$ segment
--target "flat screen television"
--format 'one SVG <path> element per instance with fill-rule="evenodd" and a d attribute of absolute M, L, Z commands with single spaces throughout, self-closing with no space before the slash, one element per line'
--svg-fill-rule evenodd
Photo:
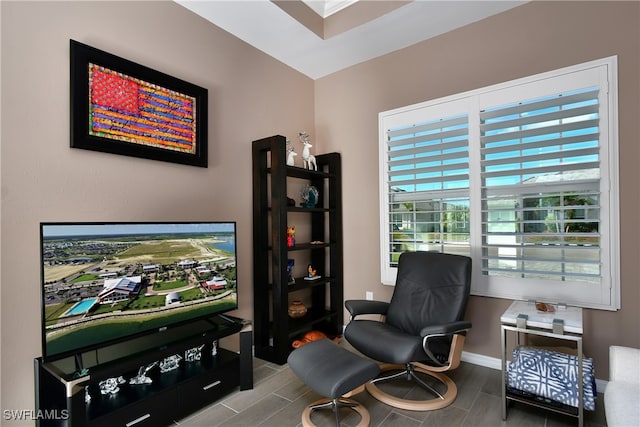
<path fill-rule="evenodd" d="M 140 223 L 41 223 L 42 330 L 43 360 L 48 361 L 78 354 L 136 336 L 165 330 L 173 326 L 223 313 L 237 308 L 236 222 L 164 222 Z"/>

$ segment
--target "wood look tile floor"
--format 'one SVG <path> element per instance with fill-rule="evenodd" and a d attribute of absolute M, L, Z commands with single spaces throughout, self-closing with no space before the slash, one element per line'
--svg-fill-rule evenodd
<path fill-rule="evenodd" d="M 353 397 L 367 408 L 370 414 L 372 427 L 378 427 L 503 426 L 557 427 L 578 425 L 577 419 L 517 403 L 510 403 L 506 422 L 501 420 L 501 373 L 497 370 L 463 362 L 460 366 L 449 374 L 458 387 L 458 396 L 453 404 L 440 410 L 421 412 L 396 409 L 379 402 L 370 396 L 366 391 Z M 236 391 L 182 420 L 177 421 L 175 425 L 183 427 L 251 427 L 255 426 L 274 427 L 301 427 L 301 413 L 306 406 L 322 397 L 308 387 L 285 365 L 281 366 L 254 358 L 254 389 L 245 391 Z M 597 395 L 595 412 L 585 411 L 584 425 L 588 427 L 606 427 L 603 403 L 603 394 Z M 384 385 L 387 391 L 396 388 L 395 393 L 406 393 L 407 397 L 417 399 L 425 392 L 420 387 L 413 387 L 408 382 L 396 384 L 390 383 Z M 331 410 L 320 410 L 313 413 L 312 419 L 318 427 L 336 426 Z M 346 427 L 356 426 L 360 420 L 360 416 L 345 408 L 341 413 L 341 426 Z M 341 345 L 349 346 L 342 341 Z"/>

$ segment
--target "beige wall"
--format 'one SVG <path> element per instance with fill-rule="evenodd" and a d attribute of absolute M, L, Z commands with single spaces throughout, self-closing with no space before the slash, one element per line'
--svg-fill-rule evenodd
<path fill-rule="evenodd" d="M 586 351 L 596 358 L 597 378 L 607 379 L 607 346 L 613 343 L 640 346 L 640 296 L 635 267 L 640 262 L 636 245 L 640 231 L 634 221 L 640 208 L 638 181 L 640 96 L 639 3 L 534 3 L 313 82 L 171 2 L 43 3 L 1 1 L 2 82 L 1 213 L 1 357 L 2 409 L 28 409 L 33 407 L 32 358 L 40 354 L 38 222 L 42 221 L 97 220 L 237 220 L 240 233 L 239 256 L 240 316 L 252 318 L 252 261 L 250 140 L 274 134 L 294 135 L 298 130 L 308 130 L 316 142 L 316 153 L 335 151 L 343 152 L 345 243 L 345 298 L 362 298 L 368 289 L 378 298 L 389 299 L 392 288 L 379 286 L 377 136 L 377 114 L 381 111 L 601 57 L 619 54 L 620 78 L 620 132 L 622 215 L 622 277 L 623 309 L 617 312 L 588 311 L 585 316 Z M 209 168 L 205 169 L 68 148 L 68 44 L 69 37 L 209 88 Z M 498 357 L 498 316 L 510 301 L 473 297 L 467 315 L 475 323 L 466 350 L 493 357 Z"/>
<path fill-rule="evenodd" d="M 173 2 L 42 2 L 2 2 L 2 266 L 1 273 L 2 295 L 2 409 L 28 409 L 34 406 L 32 359 L 41 353 L 40 331 L 38 222 L 42 221 L 237 220 L 239 233 L 238 257 L 240 316 L 252 318 L 252 235 L 251 140 L 275 134 L 293 135 L 303 128 L 313 133 L 313 81 L 205 21 Z M 209 92 L 209 168 L 200 168 L 69 148 L 69 38 L 77 40 L 207 88 Z"/>
<path fill-rule="evenodd" d="M 640 238 L 637 214 L 640 210 L 638 162 L 640 158 L 639 104 L 640 52 L 640 2 L 534 2 L 436 38 L 317 80 L 316 85 L 316 132 L 324 150 L 343 152 L 343 170 L 345 265 L 345 299 L 364 298 L 366 291 L 373 291 L 376 298 L 389 299 L 393 288 L 380 285 L 378 230 L 378 113 L 383 111 L 612 55 L 619 55 L 619 77 L 621 233 L 621 277 L 622 309 L 617 312 L 587 310 L 584 315 L 585 351 L 595 359 L 597 378 L 608 378 L 608 345 L 619 344 L 640 347 L 640 296 L 637 269 L 640 260 L 637 244 Z M 474 326 L 467 339 L 465 351 L 499 358 L 499 317 L 511 301 L 492 298 L 472 297 L 466 316 Z"/>

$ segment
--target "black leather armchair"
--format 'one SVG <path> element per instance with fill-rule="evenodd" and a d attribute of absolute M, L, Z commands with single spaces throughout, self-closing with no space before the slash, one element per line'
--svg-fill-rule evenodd
<path fill-rule="evenodd" d="M 466 332 L 472 327 L 471 323 L 463 319 L 470 290 L 471 276 L 471 258 L 464 256 L 427 252 L 407 252 L 400 255 L 395 289 L 390 302 L 359 300 L 346 300 L 345 305 L 352 317 L 345 330 L 344 336 L 353 347 L 368 357 L 384 363 L 381 367 L 382 372 L 395 371 L 399 372 L 372 380 L 366 386 L 369 393 L 377 399 L 394 407 L 411 410 L 428 410 L 442 408 L 452 403 L 458 393 L 454 382 L 441 372 L 456 368 L 459 364 Z M 434 398 L 423 401 L 408 400 L 389 395 L 378 388 L 376 383 L 403 376 L 416 382 L 434 394 Z M 434 387 L 418 376 L 417 372 L 429 375 L 444 384 L 445 391 L 441 393 L 442 386 Z M 355 318 L 365 314 L 378 314 L 384 316 L 384 321 Z"/>

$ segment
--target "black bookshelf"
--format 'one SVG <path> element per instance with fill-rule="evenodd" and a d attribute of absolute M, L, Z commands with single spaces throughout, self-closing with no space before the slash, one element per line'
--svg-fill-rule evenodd
<path fill-rule="evenodd" d="M 253 141 L 253 186 L 254 298 L 254 338 L 255 356 L 279 364 L 284 364 L 292 348 L 292 342 L 306 332 L 312 330 L 320 330 L 332 338 L 341 334 L 343 322 L 343 270 L 341 157 L 339 153 L 316 154 L 317 171 L 287 165 L 286 137 L 277 135 Z M 287 196 L 295 199 L 294 194 L 287 194 L 297 179 L 298 184 L 315 186 L 319 191 L 318 204 L 312 208 L 288 205 Z M 298 275 L 293 284 L 288 284 L 287 260 L 293 256 L 311 264 L 318 272 L 320 279 L 309 281 Z M 295 247 L 287 247 L 287 227 L 290 221 L 298 226 L 303 222 L 310 230 L 310 241 L 301 241 L 297 237 Z M 307 301 L 308 311 L 304 317 L 293 319 L 288 316 L 288 309 L 293 293 Z"/>

